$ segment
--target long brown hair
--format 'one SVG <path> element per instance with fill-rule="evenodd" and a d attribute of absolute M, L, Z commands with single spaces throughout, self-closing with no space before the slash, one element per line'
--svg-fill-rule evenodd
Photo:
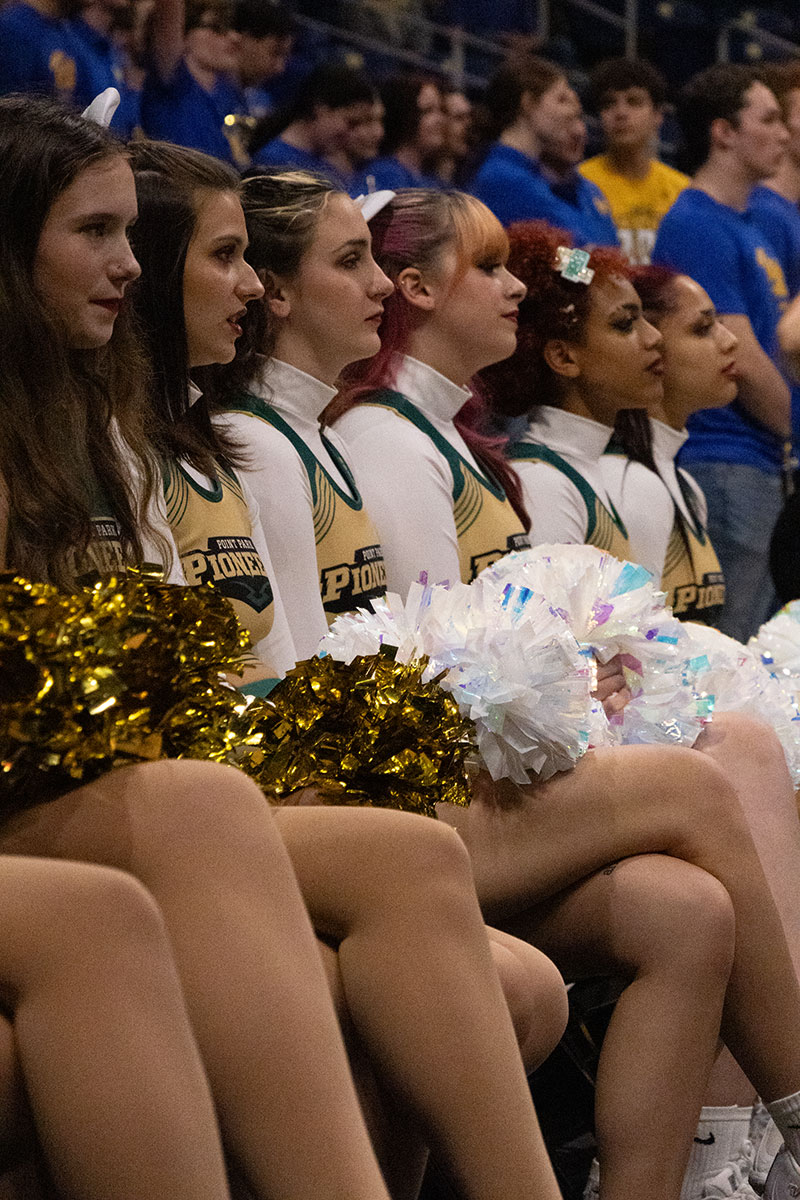
<path fill-rule="evenodd" d="M 13 568 L 33 578 L 71 584 L 76 561 L 92 536 L 92 498 L 96 489 L 103 491 L 120 526 L 125 553 L 134 561 L 142 558 L 141 530 L 147 528 L 146 505 L 156 483 L 156 471 L 150 455 L 145 400 L 148 374 L 122 309 L 109 344 L 97 350 L 71 350 L 59 319 L 45 305 L 34 287 L 34 263 L 43 225 L 55 200 L 86 169 L 127 153 L 107 131 L 43 98 L 11 96 L 0 99 L 0 418 L 0 473 L 9 504 L 8 561 Z M 123 459 L 120 438 L 130 452 L 130 462 Z"/>

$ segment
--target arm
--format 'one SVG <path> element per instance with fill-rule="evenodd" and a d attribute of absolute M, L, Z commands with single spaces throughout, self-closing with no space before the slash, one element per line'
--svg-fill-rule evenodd
<path fill-rule="evenodd" d="M 409 586 L 418 579 L 421 571 L 426 571 L 432 582 L 459 580 L 461 576 L 452 497 L 452 479 L 449 466 L 425 434 L 405 419 L 387 410 L 366 406 L 352 411 L 336 425 L 336 432 L 347 446 L 347 458 L 367 510 L 376 526 L 386 563 L 388 590 L 406 596 Z"/>
<path fill-rule="evenodd" d="M 247 468 L 239 471 L 254 495 L 274 571 L 274 581 L 284 604 L 295 649 L 300 659 L 314 656 L 321 638 L 327 633 L 327 622 L 321 600 L 314 528 L 311 491 L 306 471 L 296 450 L 282 433 L 257 418 L 244 413 L 228 413 L 224 423 L 236 439 L 246 448 Z"/>
<path fill-rule="evenodd" d="M 150 47 L 151 62 L 160 81 L 165 84 L 171 80 L 184 54 L 185 36 L 185 0 L 155 0 L 153 12 Z"/>
<path fill-rule="evenodd" d="M 738 402 L 749 415 L 778 436 L 784 438 L 789 436 L 791 398 L 789 389 L 781 373 L 757 341 L 749 318 L 741 313 L 724 313 L 719 318 L 737 337 L 739 342 L 737 352 L 737 371 L 739 378 Z"/>
<path fill-rule="evenodd" d="M 245 682 L 254 679 L 283 677 L 295 664 L 297 657 L 281 595 L 261 523 L 257 503 L 250 488 L 244 480 L 240 478 L 250 514 L 252 540 L 256 550 L 264 565 L 268 579 L 272 585 L 274 612 L 272 627 L 267 635 L 254 645 L 254 651 L 263 664 L 261 668 L 245 675 Z"/>
<path fill-rule="evenodd" d="M 578 490 L 571 481 L 557 469 L 544 463 L 526 460 L 515 460 L 513 464 L 522 484 L 524 503 L 531 521 L 531 545 L 546 544 L 583 544 L 587 534 L 587 514 L 585 504 Z"/>

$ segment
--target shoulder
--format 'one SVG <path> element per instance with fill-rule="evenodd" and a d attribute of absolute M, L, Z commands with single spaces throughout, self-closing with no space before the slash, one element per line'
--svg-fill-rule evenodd
<path fill-rule="evenodd" d="M 358 477 L 366 463 L 377 472 L 397 476 L 425 464 L 450 473 L 445 456 L 427 433 L 410 419 L 393 409 L 378 405 L 358 404 L 337 421 L 333 429 L 344 445 L 346 462 L 350 459 Z"/>
<path fill-rule="evenodd" d="M 689 187 L 691 183 L 690 177 L 658 159 L 653 159 L 651 165 L 651 176 L 660 183 L 669 185 L 676 189 L 676 194 Z"/>

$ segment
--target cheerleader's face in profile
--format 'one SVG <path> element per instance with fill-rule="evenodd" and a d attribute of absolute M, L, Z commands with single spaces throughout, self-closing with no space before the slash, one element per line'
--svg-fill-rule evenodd
<path fill-rule="evenodd" d="M 275 355 L 332 385 L 348 363 L 374 356 L 381 347 L 378 332 L 383 313 L 383 303 L 394 287 L 372 257 L 370 231 L 360 211 L 348 196 L 334 192 L 329 198 L 317 221 L 312 240 L 301 259 L 297 272 L 289 278 L 272 274 L 268 282 L 270 311 L 277 320 Z"/>
<path fill-rule="evenodd" d="M 724 406 L 732 401 L 737 393 L 736 354 L 738 339 L 719 319 L 710 297 L 700 285 L 687 276 L 678 276 L 669 286 L 669 310 L 656 318 L 663 340 L 664 368 L 664 407 L 670 417 L 684 418 L 697 409 Z"/>
<path fill-rule="evenodd" d="M 567 394 L 567 407 L 576 407 L 568 401 L 578 399 L 577 407 L 603 423 L 612 425 L 619 409 L 649 407 L 662 399 L 664 366 L 661 351 L 661 333 L 645 319 L 637 293 L 628 280 L 614 275 L 600 277 L 591 287 L 591 303 L 581 339 L 573 342 L 555 338 L 546 344 L 544 352 L 548 365 L 561 379 Z"/>
<path fill-rule="evenodd" d="M 136 190 L 131 169 L 122 155 L 115 155 L 84 169 L 52 203 L 43 225 L 34 260 L 33 281 L 40 298 L 63 328 L 67 344 L 74 349 L 96 349 L 106 344 L 111 337 L 127 285 L 141 273 L 127 236 L 137 216 Z"/>
<path fill-rule="evenodd" d="M 248 241 L 244 215 L 238 197 L 231 191 L 209 191 L 201 200 L 197 210 L 195 227 L 186 255 L 183 284 L 183 299 L 190 368 L 229 362 L 233 359 L 247 303 L 262 296 L 264 289 L 252 267 L 245 261 L 244 254 Z"/>

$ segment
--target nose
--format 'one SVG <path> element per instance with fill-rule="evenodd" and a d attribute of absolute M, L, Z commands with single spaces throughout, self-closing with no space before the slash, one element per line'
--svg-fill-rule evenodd
<path fill-rule="evenodd" d="M 234 293 L 244 304 L 255 299 L 259 299 L 264 295 L 265 289 L 255 270 L 243 259 L 239 280 Z"/>
<path fill-rule="evenodd" d="M 717 322 L 720 333 L 720 342 L 723 352 L 728 354 L 737 349 L 739 344 L 739 338 L 726 326 L 721 322 Z"/>
<path fill-rule="evenodd" d="M 374 271 L 370 294 L 376 298 L 383 300 L 394 292 L 394 285 L 373 259 Z"/>
<path fill-rule="evenodd" d="M 121 245 L 118 260 L 111 266 L 110 277 L 125 285 L 141 276 L 141 268 L 135 256 L 126 235 Z"/>
<path fill-rule="evenodd" d="M 511 299 L 516 300 L 519 304 L 526 297 L 528 289 L 526 285 L 517 277 L 512 274 L 508 269 L 504 267 L 505 281 L 504 293 Z"/>
<path fill-rule="evenodd" d="M 663 347 L 663 339 L 660 331 L 642 316 L 643 343 L 648 350 L 659 349 Z"/>

